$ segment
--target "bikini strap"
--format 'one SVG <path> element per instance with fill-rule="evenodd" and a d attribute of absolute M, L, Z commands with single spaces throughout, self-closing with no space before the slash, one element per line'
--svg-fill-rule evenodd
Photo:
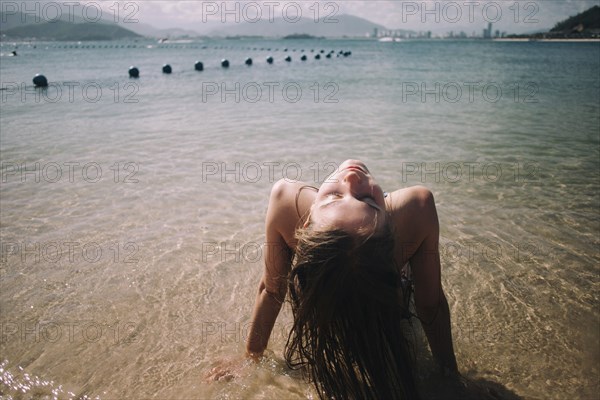
<path fill-rule="evenodd" d="M 317 191 L 319 189 L 311 185 L 302 185 L 298 190 L 295 199 L 295 205 L 297 213 L 300 219 L 302 219 L 302 216 L 300 215 L 298 203 L 299 202 L 299 198 L 301 191 L 305 188 L 311 188 Z"/>

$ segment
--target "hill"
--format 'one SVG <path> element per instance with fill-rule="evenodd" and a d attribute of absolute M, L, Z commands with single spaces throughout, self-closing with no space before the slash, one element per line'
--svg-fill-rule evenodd
<path fill-rule="evenodd" d="M 37 24 L 37 25 L 49 22 L 56 22 L 54 21 L 45 20 L 38 16 L 37 20 L 33 14 L 30 14 L 18 12 L 0 12 L 0 32 L 4 33 L 6 31 L 18 27 Z M 79 23 L 83 23 L 87 22 L 82 17 L 67 13 L 62 13 L 56 21 Z M 111 20 L 101 19 L 99 23 L 109 24 L 113 23 Z"/>
<path fill-rule="evenodd" d="M 197 22 L 182 24 L 175 28 L 165 29 L 159 29 L 145 23 L 117 23 L 108 19 L 102 19 L 96 23 L 88 22 L 80 17 L 66 13 L 62 14 L 60 20 L 53 22 L 35 20 L 31 14 L 14 13 L 0 13 L 0 34 L 16 39 L 31 38 L 58 40 L 106 40 L 133 37 L 131 33 L 147 37 L 168 38 L 210 36 L 223 37 L 284 37 L 292 35 L 309 35 L 319 37 L 339 38 L 344 37 L 363 37 L 373 33 L 374 29 L 385 32 L 385 27 L 362 18 L 350 15 L 337 15 L 329 19 L 321 19 L 316 22 L 310 18 L 303 18 L 293 23 L 282 18 L 276 18 L 272 21 L 264 19 L 256 23 L 246 22 L 225 24 L 218 21 Z"/>
<path fill-rule="evenodd" d="M 76 41 L 109 40 L 135 38 L 140 38 L 141 36 L 131 31 L 114 24 L 92 23 L 76 23 L 60 21 L 52 22 L 35 23 L 27 25 L 22 25 L 1 31 L 8 38 L 18 39 L 35 38 L 41 40 Z"/>
<path fill-rule="evenodd" d="M 248 36 L 281 37 L 292 35 L 305 34 L 322 37 L 365 37 L 367 34 L 371 34 L 375 28 L 382 30 L 387 28 L 362 18 L 350 15 L 339 15 L 330 20 L 325 20 L 321 19 L 316 22 L 312 19 L 308 18 L 302 18 L 294 24 L 282 18 L 275 18 L 272 22 L 267 20 L 262 20 L 256 23 L 242 22 L 243 23 L 221 25 L 218 29 L 212 29 L 207 35 L 214 36 Z"/>
<path fill-rule="evenodd" d="M 569 18 L 556 24 L 555 27 L 550 30 L 550 32 L 564 32 L 564 33 L 596 31 L 600 30 L 600 6 L 597 5 L 575 16 Z"/>
<path fill-rule="evenodd" d="M 193 30 L 187 30 L 178 28 L 166 29 L 158 29 L 150 25 L 137 22 L 135 23 L 129 23 L 121 21 L 117 24 L 111 19 L 102 18 L 93 24 L 102 24 L 112 26 L 118 26 L 142 36 L 157 38 L 191 36 L 191 37 L 198 36 L 198 33 Z M 19 27 L 34 25 L 41 25 L 50 21 L 40 19 L 36 20 L 32 14 L 24 14 L 19 12 L 3 13 L 0 12 L 0 34 L 6 34 L 6 31 Z M 63 13 L 56 22 L 62 22 L 79 24 L 92 23 L 79 16 L 67 13 Z M 11 31 L 12 35 L 17 32 L 17 38 L 21 38 L 23 31 Z M 71 40 L 86 40 L 75 38 Z M 53 20 L 49 22 L 55 23 Z M 105 30 L 107 28 L 100 28 Z"/>
<path fill-rule="evenodd" d="M 524 38 L 536 40 L 543 39 L 582 39 L 586 40 L 591 39 L 595 40 L 600 38 L 600 6 L 595 6 L 577 15 L 568 18 L 556 24 L 550 31 L 518 35 L 508 35 L 508 38 Z"/>
<path fill-rule="evenodd" d="M 194 30 L 190 29 L 177 28 L 163 29 L 159 29 L 152 26 L 152 25 L 140 23 L 130 24 L 122 23 L 119 25 L 140 35 L 151 38 L 173 38 L 192 37 L 196 37 L 200 36 L 198 32 Z"/>

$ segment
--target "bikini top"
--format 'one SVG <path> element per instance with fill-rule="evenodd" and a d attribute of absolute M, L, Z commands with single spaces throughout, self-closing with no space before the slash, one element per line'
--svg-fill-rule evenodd
<path fill-rule="evenodd" d="M 318 191 L 318 188 L 315 187 L 310 185 L 304 185 L 299 188 L 295 198 L 295 205 L 297 213 L 300 219 L 302 219 L 302 217 L 300 214 L 298 204 L 300 194 L 303 189 L 307 188 L 311 188 L 315 190 L 316 191 Z"/>

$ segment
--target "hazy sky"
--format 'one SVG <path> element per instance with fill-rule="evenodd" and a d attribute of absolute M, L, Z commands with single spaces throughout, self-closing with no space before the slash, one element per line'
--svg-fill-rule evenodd
<path fill-rule="evenodd" d="M 311 0 L 303 1 L 273 0 L 204 1 L 198 0 L 174 1 L 161 1 L 145 0 L 139 1 L 81 0 L 71 2 L 76 15 L 85 12 L 92 18 L 97 8 L 101 9 L 103 18 L 113 18 L 117 15 L 120 20 L 138 21 L 160 28 L 178 28 L 193 29 L 200 32 L 211 30 L 216 24 L 241 22 L 268 21 L 274 18 L 285 18 L 291 25 L 298 15 L 311 19 L 328 17 L 328 22 L 335 23 L 336 15 L 349 14 L 365 18 L 388 28 L 398 28 L 441 33 L 452 31 L 479 32 L 490 22 L 494 22 L 493 29 L 513 33 L 529 32 L 553 27 L 556 22 L 599 4 L 600 0 L 462 0 L 452 1 L 442 0 L 401 1 L 347 0 L 341 1 Z M 82 5 L 87 4 L 87 9 Z"/>

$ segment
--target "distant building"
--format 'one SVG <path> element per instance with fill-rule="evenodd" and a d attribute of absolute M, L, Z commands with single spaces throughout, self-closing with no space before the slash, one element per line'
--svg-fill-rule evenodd
<path fill-rule="evenodd" d="M 378 30 L 378 29 L 376 26 L 373 30 L 373 37 L 377 38 L 379 33 Z"/>
<path fill-rule="evenodd" d="M 488 28 L 483 30 L 483 38 L 486 39 L 491 39 L 492 37 L 492 22 L 488 23 Z"/>

